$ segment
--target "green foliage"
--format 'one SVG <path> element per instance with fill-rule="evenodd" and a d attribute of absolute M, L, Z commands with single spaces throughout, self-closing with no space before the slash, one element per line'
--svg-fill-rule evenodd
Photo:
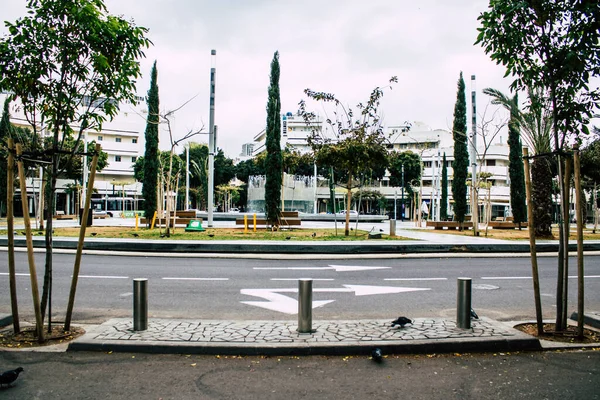
<path fill-rule="evenodd" d="M 159 92 L 157 81 L 157 67 L 155 61 L 152 68 L 151 75 L 151 80 L 147 98 L 148 112 L 145 134 L 145 152 L 143 164 L 143 176 L 138 175 L 142 180 L 143 183 L 142 194 L 145 201 L 145 215 L 148 216 L 147 221 L 149 221 L 157 210 L 158 206 L 157 201 L 158 201 L 157 192 L 158 187 L 159 165 Z"/>
<path fill-rule="evenodd" d="M 510 116 L 508 136 L 509 154 L 509 168 L 510 188 L 511 210 L 515 223 L 527 222 L 526 194 L 524 170 L 522 155 L 522 146 L 520 138 L 519 119 L 520 111 L 518 107 L 518 97 L 516 94 L 512 100 L 513 105 L 510 109 Z"/>
<path fill-rule="evenodd" d="M 551 224 L 552 226 L 552 217 L 551 210 L 553 210 L 553 206 L 551 194 L 553 188 L 551 165 L 549 160 L 545 158 L 538 158 L 533 160 L 531 167 L 531 178 L 532 182 L 536 182 L 537 189 L 531 193 L 534 218 L 535 225 L 534 228 L 536 237 L 545 238 L 552 237 Z"/>
<path fill-rule="evenodd" d="M 284 171 L 289 174 L 303 176 L 314 176 L 314 155 L 311 153 L 300 153 L 299 151 L 287 146 L 282 153 L 282 158 Z"/>
<path fill-rule="evenodd" d="M 59 168 L 64 171 L 64 176 L 68 179 L 72 179 L 78 182 L 82 183 L 83 175 L 83 157 L 72 157 L 74 158 L 64 159 L 65 165 L 59 165 Z M 96 171 L 99 172 L 103 170 L 108 164 L 108 154 L 101 150 L 98 156 L 98 161 Z M 92 159 L 96 144 L 95 140 L 87 143 L 87 165 L 88 169 L 91 167 Z M 73 150 L 72 147 L 76 145 L 74 139 L 68 139 L 65 143 L 65 148 L 70 151 L 74 151 L 78 153 L 82 153 L 84 149 L 83 142 L 79 142 L 77 150 Z"/>
<path fill-rule="evenodd" d="M 582 178 L 590 182 L 588 186 L 592 186 L 593 183 L 600 184 L 600 136 L 597 139 L 587 144 L 581 151 L 581 172 Z M 596 133 L 600 135 L 600 129 L 596 127 L 594 129 Z"/>
<path fill-rule="evenodd" d="M 283 167 L 280 140 L 281 130 L 280 109 L 281 105 L 279 83 L 280 74 L 279 57 L 279 53 L 275 52 L 271 65 L 270 84 L 268 92 L 266 136 L 266 157 L 265 168 L 266 172 L 265 193 L 265 197 L 266 217 L 271 225 L 278 225 L 281 200 L 281 191 Z"/>
<path fill-rule="evenodd" d="M 337 120 L 326 119 L 326 123 L 331 129 L 335 136 L 334 138 L 326 137 L 321 129 L 313 128 L 308 141 L 313 150 L 318 165 L 325 167 L 335 167 L 335 180 L 340 183 L 340 177 L 346 181 L 343 185 L 347 192 L 347 212 L 352 204 L 352 188 L 357 186 L 356 178 L 361 174 L 374 177 L 381 176 L 381 171 L 387 167 L 387 138 L 384 133 L 379 108 L 384 88 L 376 87 L 371 93 L 369 100 L 365 104 L 359 103 L 356 107 L 357 113 L 351 108 L 346 108 L 343 104 L 334 94 L 306 89 L 305 94 L 314 101 L 333 104 L 336 108 L 333 113 Z M 306 104 L 303 99 L 300 103 L 300 114 L 309 126 L 314 125 L 317 118 L 316 113 L 306 111 Z M 349 212 L 346 216 L 345 234 L 349 236 Z M 389 82 L 391 90 L 391 84 L 397 82 L 397 77 L 392 77 Z"/>
<path fill-rule="evenodd" d="M 7 160 L 8 154 L 6 148 L 8 140 L 12 135 L 12 126 L 10 122 L 9 106 L 10 104 L 10 98 L 8 95 L 5 101 L 2 114 L 0 121 L 0 145 L 1 143 L 0 152 L 0 215 L 4 214 L 6 209 L 7 193 Z"/>
<path fill-rule="evenodd" d="M 467 126 L 466 103 L 465 85 L 462 72 L 461 72 L 458 82 L 457 99 L 455 105 L 453 127 L 454 149 L 453 175 L 452 188 L 454 203 L 454 219 L 459 222 L 464 222 L 467 209 L 467 187 L 466 183 L 468 170 L 468 165 L 469 161 L 467 147 Z"/>
<path fill-rule="evenodd" d="M 443 222 L 443 220 L 447 220 L 448 216 L 448 176 L 446 154 L 443 154 L 442 169 L 441 188 L 440 211 L 440 218 Z"/>
<path fill-rule="evenodd" d="M 539 1 L 505 0 L 490 0 L 488 11 L 482 13 L 478 18 L 481 24 L 477 41 L 495 62 L 506 66 L 506 75 L 512 75 L 515 79 L 510 88 L 517 90 L 523 90 L 534 87 L 549 88 L 554 113 L 555 149 L 561 149 L 569 132 L 577 135 L 580 131 L 588 133 L 587 123 L 598 105 L 600 94 L 598 87 L 589 86 L 590 78 L 600 76 L 600 1 L 564 0 Z"/>
<path fill-rule="evenodd" d="M 402 187 L 402 167 L 404 164 L 404 182 L 405 196 L 410 197 L 413 192 L 413 184 L 419 184 L 421 177 L 421 160 L 418 154 L 411 151 L 399 152 L 394 151 L 388 155 L 388 170 L 390 174 L 390 185 L 394 187 Z"/>

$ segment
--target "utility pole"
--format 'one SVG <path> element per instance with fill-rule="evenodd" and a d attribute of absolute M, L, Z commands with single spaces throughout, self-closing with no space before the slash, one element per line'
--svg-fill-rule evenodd
<path fill-rule="evenodd" d="M 405 187 L 404 178 L 404 164 L 402 164 L 401 173 L 401 220 L 403 223 L 404 217 L 404 211 L 405 207 L 404 196 L 404 185 Z"/>
<path fill-rule="evenodd" d="M 186 148 L 186 188 L 185 205 L 185 209 L 189 209 L 190 208 L 189 195 L 189 181 L 190 171 L 189 173 L 190 157 L 189 153 L 190 147 L 190 142 L 188 142 Z"/>
<path fill-rule="evenodd" d="M 210 100 L 209 123 L 209 164 L 208 187 L 208 202 L 207 206 L 208 210 L 208 219 L 207 226 L 212 228 L 213 224 L 214 190 L 214 145 L 215 143 L 214 126 L 215 96 L 216 66 L 216 50 L 212 49 L 211 52 L 210 88 Z"/>
<path fill-rule="evenodd" d="M 472 176 L 471 183 L 472 197 L 471 195 L 473 230 L 474 236 L 478 236 L 478 202 L 476 186 L 477 182 L 477 147 L 476 110 L 476 76 L 471 74 L 471 86 L 472 108 L 472 127 L 471 150 L 471 174 Z"/>

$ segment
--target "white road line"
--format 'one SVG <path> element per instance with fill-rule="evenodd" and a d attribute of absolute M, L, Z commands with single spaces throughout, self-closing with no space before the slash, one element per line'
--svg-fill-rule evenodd
<path fill-rule="evenodd" d="M 297 281 L 303 278 L 272 278 L 269 280 L 274 281 Z M 330 278 L 318 278 L 320 279 L 314 278 L 308 278 L 314 281 L 333 281 L 336 279 Z"/>
<path fill-rule="evenodd" d="M 528 279 L 532 279 L 532 277 L 520 276 L 522 277 L 481 277 L 482 280 L 511 280 Z"/>
<path fill-rule="evenodd" d="M 30 274 L 28 273 L 15 273 L 15 276 L 30 276 Z M 0 273 L 0 275 L 7 276 L 10 274 L 8 273 Z"/>
<path fill-rule="evenodd" d="M 175 277 L 164 277 L 161 279 L 166 280 L 181 280 L 200 281 L 227 281 L 230 279 L 228 278 L 203 278 Z"/>
<path fill-rule="evenodd" d="M 130 277 L 126 276 L 104 276 L 86 275 L 79 275 L 79 278 L 83 278 L 100 279 L 127 279 Z"/>
<path fill-rule="evenodd" d="M 584 274 L 584 278 L 600 278 L 600 275 L 593 275 L 585 276 Z M 579 277 L 577 276 L 569 276 L 570 279 L 576 279 Z"/>
<path fill-rule="evenodd" d="M 448 280 L 448 278 L 384 278 L 385 281 L 437 281 Z"/>

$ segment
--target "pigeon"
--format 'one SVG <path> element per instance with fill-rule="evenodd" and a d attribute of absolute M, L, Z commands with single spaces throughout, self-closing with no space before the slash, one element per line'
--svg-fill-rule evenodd
<path fill-rule="evenodd" d="M 479 319 L 478 315 L 477 314 L 472 307 L 470 310 L 470 315 L 472 319 Z"/>
<path fill-rule="evenodd" d="M 133 233 L 131 234 L 135 237 L 139 237 L 139 234 L 137 233 Z"/>
<path fill-rule="evenodd" d="M 313 232 L 311 236 L 314 238 L 315 238 L 317 234 L 315 233 L 317 232 Z"/>
<path fill-rule="evenodd" d="M 289 236 L 288 236 L 284 239 L 289 240 L 292 238 Z"/>
<path fill-rule="evenodd" d="M 384 232 L 384 230 L 383 229 L 379 229 L 379 232 Z"/>
<path fill-rule="evenodd" d="M 14 382 L 18 377 L 20 373 L 24 371 L 23 367 L 18 367 L 18 368 L 4 372 L 4 373 L 0 374 L 0 386 L 5 385 L 11 386 L 9 385 Z"/>
<path fill-rule="evenodd" d="M 213 237 L 216 235 L 212 234 L 208 234 L 209 237 Z"/>
<path fill-rule="evenodd" d="M 97 234 L 97 232 L 93 232 L 92 231 L 91 236 L 96 236 Z"/>
<path fill-rule="evenodd" d="M 412 320 L 408 319 L 407 317 L 401 316 L 395 320 L 390 323 L 392 323 L 392 327 L 395 327 L 396 325 L 400 325 L 401 328 L 405 328 L 403 327 L 407 324 L 412 324 Z"/>
<path fill-rule="evenodd" d="M 20 234 L 24 236 L 26 236 L 26 232 L 25 231 L 21 231 Z"/>
<path fill-rule="evenodd" d="M 371 357 L 374 362 L 381 363 L 383 360 L 383 356 L 381 350 L 382 349 L 376 348 L 371 352 Z"/>

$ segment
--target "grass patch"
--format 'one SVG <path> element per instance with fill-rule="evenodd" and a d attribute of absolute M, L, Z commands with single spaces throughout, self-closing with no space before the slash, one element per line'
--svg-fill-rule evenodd
<path fill-rule="evenodd" d="M 105 238 L 145 239 L 168 240 L 253 240 L 308 241 L 352 241 L 367 240 L 370 232 L 362 230 L 351 231 L 350 236 L 346 237 L 343 229 L 338 229 L 336 234 L 335 229 L 301 229 L 281 230 L 273 232 L 266 229 L 259 229 L 255 232 L 250 228 L 246 234 L 243 228 L 208 228 L 203 232 L 185 232 L 183 226 L 171 231 L 170 237 L 166 237 L 165 230 L 141 228 L 137 230 L 132 227 L 93 227 L 86 228 L 86 237 Z M 55 228 L 53 237 L 79 237 L 79 227 Z M 382 239 L 368 239 L 371 240 L 388 240 L 397 241 L 413 239 L 398 236 L 394 237 L 382 234 Z M 43 236 L 43 232 L 34 230 L 33 235 L 38 236 Z M 23 230 L 17 230 L 15 235 L 20 236 Z M 0 234 L 7 234 L 5 229 Z"/>

